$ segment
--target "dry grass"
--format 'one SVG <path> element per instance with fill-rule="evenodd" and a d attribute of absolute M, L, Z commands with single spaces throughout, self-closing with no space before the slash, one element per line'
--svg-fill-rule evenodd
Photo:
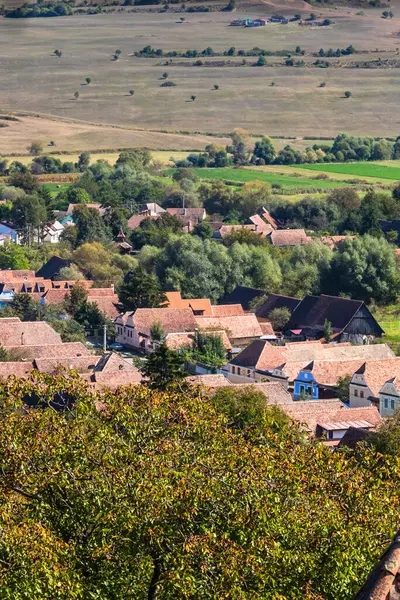
<path fill-rule="evenodd" d="M 381 184 L 386 185 L 391 182 L 386 181 L 388 180 L 367 176 L 358 176 L 333 172 L 325 172 L 329 179 L 340 181 L 344 181 L 352 179 L 359 179 L 371 184 Z M 299 176 L 304 177 L 304 173 L 307 172 L 304 168 L 282 165 L 272 165 L 259 167 L 257 168 L 263 171 L 285 175 L 295 173 Z M 322 163 L 318 172 L 308 171 L 310 177 L 316 177 L 320 173 L 324 173 L 324 166 Z"/>
<path fill-rule="evenodd" d="M 178 15 L 153 13 L 118 13 L 110 15 L 78 16 L 53 19 L 0 19 L 0 79 L 8 84 L 0 88 L 0 107 L 12 111 L 27 111 L 83 121 L 128 127 L 133 130 L 104 128 L 86 124 L 50 121 L 42 122 L 41 135 L 33 121 L 2 129 L 0 151 L 9 153 L 23 150 L 29 141 L 39 136 L 46 140 L 55 139 L 58 148 L 72 150 L 142 146 L 164 149 L 203 148 L 207 140 L 189 136 L 168 137 L 164 134 L 132 131 L 136 128 L 214 132 L 227 132 L 236 126 L 245 127 L 255 134 L 286 135 L 334 135 L 341 131 L 356 134 L 391 135 L 399 128 L 398 85 L 393 70 L 229 67 L 154 66 L 159 60 L 139 59 L 129 55 L 148 44 L 168 50 L 213 47 L 216 51 L 232 47 L 247 49 L 258 46 L 271 50 L 282 49 L 294 50 L 297 44 L 309 51 L 352 44 L 358 49 L 379 49 L 395 52 L 400 40 L 394 33 L 400 30 L 400 19 L 380 20 L 381 10 L 365 10 L 366 16 L 355 16 L 356 9 L 337 9 L 324 9 L 336 22 L 335 26 L 311 30 L 295 25 L 271 25 L 257 29 L 232 28 L 228 26 L 232 16 L 228 13 L 188 14 L 185 24 L 177 25 Z M 253 17 L 278 11 L 279 6 L 260 8 L 239 11 Z M 172 88 L 160 88 L 160 78 L 165 69 L 178 85 Z M 123 51 L 120 59 L 114 63 L 110 58 L 117 47 Z M 348 100 L 342 98 L 344 90 L 352 90 L 353 97 Z M 64 51 L 60 60 L 53 55 L 55 47 Z M 86 76 L 92 77 L 92 85 L 82 85 Z M 285 6 L 290 13 L 296 12 L 298 6 Z M 80 94 L 78 101 L 72 98 L 76 89 Z M 326 81 L 326 88 L 318 88 L 320 81 Z M 195 102 L 188 101 L 193 93 L 197 97 Z M 132 98 L 128 92 L 132 87 L 136 93 Z M 214 84 L 221 86 L 217 92 L 212 89 Z"/>

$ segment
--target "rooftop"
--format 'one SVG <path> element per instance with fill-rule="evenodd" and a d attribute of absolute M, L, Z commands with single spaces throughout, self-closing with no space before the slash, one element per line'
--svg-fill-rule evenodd
<path fill-rule="evenodd" d="M 248 314 L 246 315 L 220 317 L 195 317 L 198 328 L 202 330 L 212 329 L 225 330 L 231 340 L 234 339 L 258 337 L 262 337 L 262 331 L 258 322 L 254 314 Z"/>

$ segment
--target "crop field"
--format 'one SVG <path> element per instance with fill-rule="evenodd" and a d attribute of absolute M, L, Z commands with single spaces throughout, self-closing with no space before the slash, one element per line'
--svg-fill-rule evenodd
<path fill-rule="evenodd" d="M 380 19 L 381 10 L 366 10 L 364 16 L 356 16 L 357 9 L 339 8 L 323 8 L 323 15 L 335 19 L 335 25 L 311 30 L 293 23 L 286 26 L 269 24 L 266 28 L 250 29 L 228 27 L 233 15 L 224 12 L 187 14 L 183 24 L 174 13 L 136 13 L 124 12 L 104 15 L 30 19 L 0 19 L 0 80 L 7 83 L 0 88 L 0 109 L 47 116 L 45 127 L 39 128 L 11 125 L 0 132 L 0 151 L 5 154 L 21 151 L 21 146 L 42 135 L 46 141 L 54 140 L 59 148 L 73 151 L 141 146 L 157 149 L 185 150 L 203 148 L 206 140 L 184 135 L 180 131 L 226 134 L 236 126 L 244 127 L 254 134 L 297 136 L 333 136 L 342 131 L 353 134 L 390 136 L 399 128 L 398 83 L 393 69 L 369 69 L 289 67 L 215 66 L 177 66 L 175 58 L 166 67 L 164 59 L 137 58 L 132 54 L 147 45 L 166 50 L 204 49 L 209 46 L 220 52 L 231 47 L 248 50 L 256 46 L 272 51 L 285 50 L 293 52 L 297 44 L 307 52 L 317 52 L 321 48 L 355 46 L 357 50 L 373 50 L 372 58 L 394 54 L 399 43 L 400 18 Z M 278 10 L 277 5 L 253 7 L 236 11 L 235 16 L 267 16 Z M 285 13 L 303 12 L 309 15 L 310 9 L 286 5 Z M 161 87 L 164 71 L 176 87 Z M 112 57 L 117 48 L 121 50 L 120 58 L 115 62 Z M 352 98 L 346 100 L 343 96 L 345 90 L 352 91 Z M 53 54 L 56 48 L 63 50 L 60 59 Z M 85 77 L 92 77 L 90 85 L 85 84 Z M 165 139 L 169 134 L 181 137 Z"/>
<path fill-rule="evenodd" d="M 202 179 L 209 180 L 220 180 L 247 183 L 245 182 L 260 181 L 265 182 L 285 188 L 304 189 L 305 191 L 314 189 L 317 190 L 327 190 L 345 186 L 344 182 L 308 179 L 305 177 L 295 177 L 288 175 L 280 175 L 259 170 L 251 169 L 219 168 L 212 169 L 204 168 L 199 168 L 195 170 L 197 176 Z"/>
<path fill-rule="evenodd" d="M 319 173 L 325 173 L 330 179 L 345 182 L 351 179 L 357 179 L 368 184 L 386 186 L 391 184 L 391 181 L 376 177 L 364 176 L 355 178 L 353 175 L 328 171 L 325 171 L 325 164 L 320 164 L 321 169 L 316 173 L 311 176 L 315 178 Z M 292 175 L 296 174 L 297 175 L 303 177 L 305 176 L 304 165 L 267 165 L 256 168 L 258 169 L 256 170 L 283 175 L 289 174 Z"/>
<path fill-rule="evenodd" d="M 359 163 L 344 163 L 297 165 L 300 169 L 329 173 L 339 173 L 359 177 L 372 177 L 389 180 L 400 180 L 400 166 L 393 167 L 377 163 L 361 162 Z"/>

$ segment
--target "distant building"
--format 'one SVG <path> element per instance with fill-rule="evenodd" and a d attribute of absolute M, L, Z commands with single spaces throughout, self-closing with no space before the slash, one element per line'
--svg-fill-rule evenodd
<path fill-rule="evenodd" d="M 6 241 L 11 241 L 17 244 L 19 243 L 19 239 L 18 232 L 14 229 L 4 224 L 0 224 L 0 234 L 1 236 L 5 236 L 1 245 Z"/>
<path fill-rule="evenodd" d="M 314 377 L 312 372 L 314 364 L 312 361 L 311 363 L 302 369 L 294 381 L 294 389 L 293 398 L 296 400 L 300 399 L 304 399 L 318 400 L 319 395 L 318 392 L 318 384 Z"/>

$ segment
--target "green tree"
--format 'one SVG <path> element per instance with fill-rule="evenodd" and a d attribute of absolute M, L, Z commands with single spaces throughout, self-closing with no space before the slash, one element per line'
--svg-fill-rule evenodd
<path fill-rule="evenodd" d="M 337 385 L 336 387 L 338 392 L 339 397 L 343 402 L 348 403 L 349 403 L 349 385 L 351 380 L 351 376 L 344 376 L 338 378 Z"/>
<path fill-rule="evenodd" d="M 146 378 L 148 386 L 153 389 L 166 390 L 173 385 L 183 380 L 186 374 L 183 369 L 182 359 L 178 353 L 169 349 L 164 341 L 149 357 L 147 361 L 141 370 L 142 374 Z"/>
<path fill-rule="evenodd" d="M 194 102 L 196 100 L 196 96 L 195 95 L 191 95 L 191 100 Z"/>
<path fill-rule="evenodd" d="M 12 222 L 16 227 L 17 229 L 22 231 L 24 241 L 25 241 L 29 247 L 33 241 L 40 241 L 41 237 L 41 232 L 46 222 L 48 216 L 45 202 L 37 196 L 21 196 L 15 199 L 10 214 Z"/>
<path fill-rule="evenodd" d="M 85 151 L 86 152 L 82 152 L 79 156 L 77 165 L 76 165 L 79 171 L 83 172 L 87 170 L 89 166 L 91 157 L 89 152 Z"/>
<path fill-rule="evenodd" d="M 162 76 L 164 78 L 162 79 L 167 79 L 169 75 L 168 74 L 167 72 L 164 72 Z"/>
<path fill-rule="evenodd" d="M 61 268 L 58 274 L 54 279 L 61 281 L 81 281 L 85 279 L 84 275 L 82 273 L 74 264 L 70 266 Z"/>
<path fill-rule="evenodd" d="M 193 347 L 185 351 L 184 355 L 189 360 L 197 362 L 198 361 L 215 370 L 224 366 L 227 362 L 227 352 L 225 348 L 221 337 L 217 332 L 207 331 L 196 331 Z"/>
<path fill-rule="evenodd" d="M 325 319 L 324 324 L 324 337 L 325 343 L 329 344 L 331 341 L 332 334 L 333 332 L 332 328 L 331 323 L 329 320 Z"/>
<path fill-rule="evenodd" d="M 129 89 L 129 93 L 132 97 L 134 95 L 134 91 L 132 88 L 130 91 Z"/>
<path fill-rule="evenodd" d="M 265 56 L 260 54 L 258 57 L 256 64 L 256 66 L 265 66 L 267 61 L 266 60 Z"/>
<path fill-rule="evenodd" d="M 140 265 L 134 272 L 128 274 L 119 289 L 119 298 L 121 303 L 126 311 L 134 311 L 138 308 L 156 308 L 161 306 L 166 300 L 165 294 L 161 290 L 158 280 L 154 276 L 146 274 Z"/>
<path fill-rule="evenodd" d="M 85 80 L 86 84 L 89 85 L 92 81 L 91 77 L 86 77 Z"/>
<path fill-rule="evenodd" d="M 61 338 L 64 343 L 71 342 L 80 342 L 86 344 L 85 327 L 73 319 L 69 318 L 67 319 L 57 319 L 51 322 L 51 326 L 56 332 L 60 334 Z"/>
<path fill-rule="evenodd" d="M 276 155 L 275 149 L 271 139 L 265 136 L 263 136 L 260 141 L 257 141 L 254 148 L 254 156 L 259 159 L 263 160 L 265 164 L 271 164 L 273 161 Z"/>
<path fill-rule="evenodd" d="M 395 185 L 395 186 L 392 191 L 392 195 L 395 200 L 398 201 L 400 200 L 400 182 L 397 182 Z"/>
<path fill-rule="evenodd" d="M 193 231 L 193 235 L 196 235 L 203 239 L 209 239 L 212 237 L 213 233 L 213 228 L 209 222 L 207 221 L 202 221 L 194 226 Z"/>
<path fill-rule="evenodd" d="M 80 92 L 76 91 L 75 90 L 74 95 L 75 100 L 77 100 L 79 97 L 79 93 Z"/>
<path fill-rule="evenodd" d="M 250 153 L 248 149 L 249 138 L 249 134 L 246 130 L 239 128 L 235 128 L 231 134 L 232 144 L 228 149 L 232 154 L 233 158 L 233 163 L 240 166 L 248 164 L 249 160 Z"/>
<path fill-rule="evenodd" d="M 349 91 L 345 91 L 344 96 L 346 98 L 350 98 L 352 95 L 353 94 Z"/>
<path fill-rule="evenodd" d="M 218 84 L 214 84 L 214 90 L 218 90 L 220 86 Z"/>
<path fill-rule="evenodd" d="M 19 317 L 23 321 L 34 321 L 38 320 L 40 316 L 44 313 L 44 310 L 40 304 L 33 299 L 31 295 L 24 293 L 16 293 L 14 296 L 12 301 L 9 305 L 14 314 Z"/>
<path fill-rule="evenodd" d="M 74 204 L 87 204 L 91 203 L 91 197 L 85 189 L 78 186 L 70 186 L 66 194 L 66 197 L 69 203 Z"/>
<path fill-rule="evenodd" d="M 110 236 L 100 215 L 98 210 L 84 206 L 78 206 L 74 208 L 73 217 L 77 232 L 77 236 L 76 241 L 78 245 L 89 242 L 97 241 L 101 243 L 106 243 L 110 240 Z"/>
<path fill-rule="evenodd" d="M 268 320 L 270 321 L 274 331 L 283 331 L 288 323 L 290 319 L 291 313 L 285 306 L 281 308 L 276 308 L 271 311 L 268 315 Z"/>
<path fill-rule="evenodd" d="M 152 341 L 162 342 L 165 338 L 165 331 L 161 321 L 157 320 L 152 323 L 150 330 L 150 336 Z"/>
<path fill-rule="evenodd" d="M 88 294 L 87 290 L 81 285 L 78 284 L 74 286 L 64 298 L 63 304 L 65 309 L 68 314 L 74 317 L 81 307 L 81 306 L 87 302 Z"/>
<path fill-rule="evenodd" d="M 24 270 L 30 268 L 30 263 L 26 255 L 25 249 L 21 246 L 11 242 L 5 242 L 4 245 L 0 246 L 0 269 Z"/>

